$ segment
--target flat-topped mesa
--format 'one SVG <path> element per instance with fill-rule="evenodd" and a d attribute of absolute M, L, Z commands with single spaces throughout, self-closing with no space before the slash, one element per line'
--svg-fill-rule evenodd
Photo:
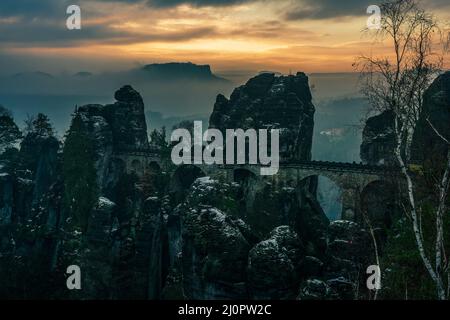
<path fill-rule="evenodd" d="M 246 84 L 235 89 L 228 100 L 224 95 L 218 95 L 210 120 L 210 127 L 220 129 L 223 133 L 227 129 L 241 128 L 245 129 L 280 129 L 280 160 L 311 160 L 311 154 L 315 107 L 312 103 L 312 98 L 308 82 L 308 78 L 304 73 L 300 72 L 295 75 L 283 76 L 277 76 L 272 73 L 263 73 L 249 80 Z"/>
<path fill-rule="evenodd" d="M 189 63 L 181 63 L 173 62 L 171 63 L 151 64 L 147 65 L 140 69 L 146 75 L 150 77 L 150 78 L 154 77 L 160 80 L 174 80 L 178 79 L 202 81 L 228 81 L 224 79 L 219 77 L 212 73 L 210 65 L 199 65 L 188 62 Z"/>

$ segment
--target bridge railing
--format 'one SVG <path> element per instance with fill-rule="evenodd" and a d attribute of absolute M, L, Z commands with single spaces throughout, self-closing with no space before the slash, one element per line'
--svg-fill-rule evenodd
<path fill-rule="evenodd" d="M 380 165 L 370 165 L 361 163 L 351 162 L 353 163 L 345 162 L 321 161 L 313 160 L 309 161 L 293 160 L 285 161 L 280 162 L 280 166 L 296 166 L 316 168 L 328 168 L 332 169 L 332 168 L 345 170 L 370 171 L 376 172 L 385 171 L 395 171 L 399 170 L 394 166 Z"/>
<path fill-rule="evenodd" d="M 378 165 L 368 165 L 360 163 L 328 162 L 330 161 L 305 161 L 291 160 L 289 161 L 283 161 L 279 163 L 280 168 L 286 167 L 307 169 L 318 170 L 322 170 L 344 172 L 350 172 L 376 174 L 390 174 L 394 172 L 398 172 L 397 167 Z M 243 168 L 248 167 L 262 167 L 258 164 L 254 165 L 247 164 L 239 165 L 230 165 L 225 164 L 218 166 L 221 168 L 239 167 Z"/>
<path fill-rule="evenodd" d="M 294 160 L 296 159 L 289 160 L 283 159 L 278 166 L 282 167 L 291 167 L 309 169 L 321 169 L 346 172 L 354 172 L 377 173 L 375 174 L 398 172 L 398 168 L 393 166 L 381 165 L 371 165 L 353 162 L 340 162 L 326 161 L 312 160 L 308 161 L 304 160 Z M 122 149 L 115 153 L 117 156 L 125 156 L 130 155 L 154 158 L 160 158 L 160 149 L 153 147 L 142 149 L 128 149 L 130 150 Z M 216 166 L 222 168 L 254 166 L 260 167 L 263 165 L 257 164 L 253 165 L 249 164 L 240 165 L 232 164 L 225 164 Z"/>

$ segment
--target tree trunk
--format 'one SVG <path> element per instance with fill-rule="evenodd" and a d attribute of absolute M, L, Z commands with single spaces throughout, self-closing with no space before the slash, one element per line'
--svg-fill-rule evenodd
<path fill-rule="evenodd" d="M 438 298 L 445 301 L 446 297 L 445 291 L 442 280 L 439 274 L 434 270 L 430 261 L 426 254 L 425 249 L 423 243 L 423 238 L 419 228 L 416 207 L 415 203 L 413 183 L 401 154 L 401 136 L 398 129 L 398 119 L 396 116 L 394 125 L 395 127 L 396 142 L 395 155 L 400 167 L 402 174 L 406 180 L 407 184 L 407 190 L 411 216 L 412 217 L 413 229 L 414 234 L 419 253 L 423 263 L 433 281 L 434 281 L 436 285 Z"/>

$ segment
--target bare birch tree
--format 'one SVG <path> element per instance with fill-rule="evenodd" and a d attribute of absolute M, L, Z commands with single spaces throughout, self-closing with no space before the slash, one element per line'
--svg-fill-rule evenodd
<path fill-rule="evenodd" d="M 444 281 L 444 271 L 442 257 L 444 249 L 443 242 L 443 216 L 445 209 L 445 202 L 448 193 L 450 158 L 449 154 L 447 167 L 441 179 L 439 201 L 435 214 L 436 222 L 436 245 L 433 253 L 428 253 L 425 248 L 424 239 L 420 225 L 420 219 L 415 191 L 414 178 L 409 169 L 411 162 L 411 148 L 414 131 L 419 120 L 423 115 L 423 94 L 441 70 L 446 47 L 443 39 L 441 30 L 434 16 L 422 9 L 416 0 L 391 0 L 381 4 L 381 25 L 374 35 L 376 41 L 383 44 L 384 48 L 390 48 L 389 53 L 382 57 L 364 56 L 359 57 L 355 66 L 361 73 L 361 82 L 362 92 L 368 99 L 373 111 L 380 112 L 388 111 L 392 113 L 394 118 L 395 149 L 394 156 L 406 186 L 408 203 L 405 207 L 406 213 L 412 221 L 414 236 L 420 257 L 429 275 L 436 287 L 438 299 L 447 299 Z"/>

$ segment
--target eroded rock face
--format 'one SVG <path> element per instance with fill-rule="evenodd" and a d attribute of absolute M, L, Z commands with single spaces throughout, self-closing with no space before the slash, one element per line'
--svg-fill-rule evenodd
<path fill-rule="evenodd" d="M 241 128 L 245 130 L 250 128 L 257 129 L 271 128 L 280 130 L 280 158 L 284 160 L 298 159 L 308 161 L 311 157 L 311 150 L 315 108 L 313 104 L 308 82 L 308 77 L 303 73 L 287 76 L 277 76 L 269 73 L 265 73 L 252 78 L 244 85 L 234 90 L 229 100 L 222 95 L 218 95 L 210 121 L 210 127 L 217 128 L 224 132 L 228 129 Z"/>
<path fill-rule="evenodd" d="M 309 279 L 302 283 L 300 290 L 299 297 L 298 295 L 298 300 L 324 300 L 328 298 L 330 294 L 330 289 L 328 285 L 324 281 L 317 279 L 311 278 L 313 279 Z"/>
<path fill-rule="evenodd" d="M 167 217 L 165 205 L 165 200 L 158 197 L 150 197 L 145 200 L 142 214 L 136 229 L 136 258 L 134 262 L 136 264 L 137 274 L 136 284 L 142 291 L 138 292 L 138 297 L 146 297 L 149 299 L 160 299 L 162 292 L 164 280 L 167 274 L 169 259 L 167 232 Z"/>
<path fill-rule="evenodd" d="M 13 218 L 13 206 L 14 202 L 13 191 L 14 181 L 12 176 L 6 173 L 0 174 L 0 225 L 6 225 L 11 223 Z"/>
<path fill-rule="evenodd" d="M 182 215 L 182 267 L 184 295 L 191 299 L 244 299 L 248 297 L 246 284 L 247 272 L 247 261 L 248 253 L 251 247 L 252 240 L 249 236 L 249 230 L 243 221 L 224 212 L 216 207 L 223 207 L 224 201 L 220 194 L 224 195 L 229 192 L 230 186 L 223 186 L 217 181 L 205 177 L 196 180 L 185 202 L 178 209 Z"/>
<path fill-rule="evenodd" d="M 74 218 L 68 215 L 68 210 L 63 210 L 64 196 L 60 143 L 50 132 L 32 131 L 23 139 L 18 156 L 20 160 L 11 170 L 0 174 L 0 193 L 4 196 L 0 206 L 0 227 L 8 231 L 0 234 L 0 254 L 3 259 L 0 263 L 0 272 L 5 267 L 15 272 L 9 275 L 7 284 L 11 286 L 10 297 L 20 297 L 22 286 L 21 281 L 34 288 L 28 291 L 29 296 L 49 297 L 53 294 L 59 295 L 63 276 L 68 265 L 81 265 L 88 283 L 85 287 L 84 298 L 135 298 L 140 299 L 159 297 L 165 275 L 163 271 L 165 246 L 165 224 L 160 204 L 150 205 L 151 201 L 144 202 L 141 190 L 136 186 L 136 181 L 124 174 L 124 164 L 115 155 L 132 150 L 144 150 L 148 148 L 147 130 L 144 113 L 144 107 L 141 96 L 129 86 L 125 86 L 115 93 L 116 103 L 109 105 L 86 105 L 76 109 L 76 117 L 82 121 L 77 130 L 84 130 L 83 134 L 93 142 L 95 171 L 99 188 L 99 199 L 90 212 L 86 230 L 81 231 L 73 222 Z M 21 272 L 32 267 L 41 277 L 29 274 L 21 279 Z M 71 298 L 83 298 L 75 293 L 66 293 Z M 44 285 L 40 279 L 50 279 Z M 53 287 L 53 281 L 59 285 Z"/>
<path fill-rule="evenodd" d="M 34 198 L 35 201 L 41 197 L 44 193 L 48 191 L 52 184 L 55 183 L 58 173 L 58 151 L 60 147 L 60 142 L 54 137 L 40 137 L 29 142 L 37 146 L 38 146 L 34 157 L 37 159 L 34 179 L 35 183 Z M 23 149 L 27 138 L 25 138 L 22 144 L 21 153 Z"/>
<path fill-rule="evenodd" d="M 427 121 L 427 118 L 440 133 L 449 140 L 450 134 L 450 126 L 448 125 L 450 121 L 450 70 L 437 78 L 426 91 L 423 98 L 423 113 L 414 133 L 413 146 L 413 151 L 412 155 L 415 160 L 430 160 L 431 157 L 445 157 L 448 148 L 444 142 L 435 133 Z"/>
<path fill-rule="evenodd" d="M 197 178 L 191 187 L 184 202 L 177 206 L 168 216 L 169 275 L 163 289 L 164 297 L 186 297 L 192 299 L 296 299 L 347 299 L 356 297 L 360 280 L 358 270 L 367 266 L 371 253 L 366 231 L 362 230 L 358 224 L 348 221 L 335 221 L 329 225 L 309 212 L 296 207 L 304 215 L 303 219 L 293 222 L 293 226 L 281 225 L 276 227 L 264 237 L 262 241 L 258 239 L 260 234 L 250 225 L 244 222 L 248 218 L 244 215 L 240 220 L 240 211 L 238 186 L 226 184 L 208 177 Z M 296 223 L 305 224 L 304 230 L 308 232 L 304 242 L 297 232 Z M 310 209 L 314 211 L 315 202 L 310 199 Z"/>
<path fill-rule="evenodd" d="M 261 234 L 265 235 L 272 231 L 276 227 L 282 225 L 288 225 L 294 227 L 297 225 L 297 219 L 300 213 L 300 204 L 298 200 L 298 195 L 295 188 L 282 187 L 270 182 L 266 182 L 259 190 L 255 190 L 254 201 L 251 202 L 252 206 L 248 209 L 248 220 L 254 230 Z M 243 195 L 248 201 L 251 199 L 248 192 Z"/>
<path fill-rule="evenodd" d="M 50 274 L 55 266 L 58 247 L 58 231 L 63 219 L 61 207 L 62 186 L 60 179 L 59 154 L 60 142 L 53 136 L 32 131 L 22 140 L 21 149 L 17 154 L 18 158 L 5 159 L 10 165 L 1 167 L 0 180 L 0 192 L 1 196 L 0 207 L 0 280 L 9 291 L 0 290 L 0 296 L 21 298 L 24 283 L 31 288 L 26 292 L 31 296 L 39 296 L 45 293 L 46 287 L 39 281 L 46 277 L 51 278 Z M 30 274 L 29 270 L 34 270 L 40 277 Z M 50 279 L 47 285 L 51 285 Z"/>
<path fill-rule="evenodd" d="M 280 161 L 305 160 L 310 160 L 313 134 L 315 108 L 313 104 L 307 76 L 300 72 L 295 75 L 279 76 L 269 73 L 261 74 L 249 80 L 246 84 L 235 89 L 228 100 L 224 95 L 218 95 L 210 121 L 210 127 L 220 129 L 223 133 L 227 129 L 280 129 Z M 258 179 L 244 170 L 237 170 L 234 174 L 234 179 L 241 187 L 240 211 L 245 213 L 245 220 L 260 236 L 265 236 L 274 228 L 281 225 L 289 225 L 308 238 L 310 234 L 317 234 L 316 229 L 323 233 L 327 224 L 323 219 L 324 215 L 319 206 L 311 205 L 313 201 L 309 201 L 304 193 L 297 192 L 304 186 L 294 185 L 279 185 L 271 181 L 259 183 Z M 308 193 L 315 197 L 317 189 L 317 184 L 310 188 L 308 183 Z"/>
<path fill-rule="evenodd" d="M 246 277 L 247 255 L 250 249 L 250 245 L 241 232 L 235 222 L 222 212 L 214 208 L 200 208 L 187 213 L 184 220 L 183 239 L 183 270 L 184 292 L 189 299 L 228 299 L 232 298 L 243 299 L 247 297 L 245 281 Z"/>
<path fill-rule="evenodd" d="M 95 165 L 97 177 L 97 183 L 101 190 L 106 192 L 106 189 L 117 181 L 119 175 L 124 169 L 117 166 L 113 159 L 114 147 L 112 130 L 110 125 L 102 115 L 103 107 L 96 105 L 89 105 L 78 108 L 78 113 L 82 118 L 86 129 L 90 132 L 86 133 L 91 137 L 94 142 L 95 158 Z"/>
<path fill-rule="evenodd" d="M 363 132 L 363 141 L 360 150 L 360 155 L 363 163 L 373 165 L 392 165 L 395 163 L 394 154 L 395 143 L 394 124 L 394 116 L 392 112 L 386 111 L 379 115 L 369 118 L 366 122 Z"/>
<path fill-rule="evenodd" d="M 81 116 L 87 131 L 87 136 L 91 137 L 94 143 L 95 155 L 95 164 L 98 184 L 103 194 L 111 197 L 111 192 L 125 168 L 125 163 L 119 159 L 115 158 L 114 155 L 130 151 L 139 151 L 148 150 L 149 146 L 147 134 L 147 127 L 145 119 L 144 106 L 141 95 L 131 87 L 127 85 L 119 89 L 115 94 L 116 103 L 108 105 L 88 105 L 82 106 L 77 109 L 77 115 Z"/>
<path fill-rule="evenodd" d="M 146 150 L 149 146 L 147 134 L 147 127 L 145 119 L 144 106 L 141 95 L 130 86 L 128 85 L 118 90 L 115 94 L 117 102 L 111 105 L 105 105 L 105 118 L 112 128 L 114 147 L 119 150 Z"/>
<path fill-rule="evenodd" d="M 287 226 L 281 226 L 274 229 L 270 234 L 268 239 L 257 244 L 249 253 L 248 266 L 248 277 L 250 294 L 252 299 L 294 299 L 298 292 L 298 288 L 300 281 L 299 269 L 303 251 L 302 244 L 297 234 Z"/>
<path fill-rule="evenodd" d="M 433 125 L 443 136 L 448 138 L 450 135 L 450 130 L 448 124 L 450 120 L 450 71 L 447 71 L 436 78 L 430 86 L 425 92 L 423 98 L 423 111 L 415 129 L 413 137 L 411 157 L 413 161 L 417 161 L 430 160 L 434 157 L 439 163 L 439 157 L 445 157 L 448 148 L 441 138 L 439 138 L 430 125 L 427 120 L 428 119 Z M 393 113 L 386 111 L 379 115 L 369 118 L 366 123 L 363 133 L 363 142 L 361 146 L 361 158 L 365 163 L 375 165 L 380 164 L 395 165 L 396 163 L 393 152 L 395 146 L 394 125 Z"/>
<path fill-rule="evenodd" d="M 338 299 L 342 300 L 367 299 L 368 295 L 365 282 L 366 278 L 364 272 L 368 266 L 375 263 L 375 256 L 369 232 L 356 223 L 350 221 L 338 220 L 330 223 L 327 232 L 327 247 L 326 254 L 320 260 L 316 257 L 307 256 L 302 260 L 301 273 L 303 277 L 297 299 L 302 300 L 334 300 Z"/>
<path fill-rule="evenodd" d="M 112 297 L 113 279 L 113 252 L 111 249 L 114 243 L 114 233 L 117 232 L 117 223 L 114 212 L 116 204 L 106 198 L 100 197 L 95 207 L 92 212 L 88 229 L 86 233 L 84 245 L 80 249 L 80 266 L 84 272 L 85 280 L 84 294 L 86 299 L 99 299 L 97 298 L 107 299 Z"/>
<path fill-rule="evenodd" d="M 59 155 L 60 143 L 54 136 L 46 135 L 40 135 L 34 132 L 30 132 L 22 141 L 19 155 L 21 160 L 15 166 L 16 170 L 13 169 L 9 172 L 0 173 L 1 177 L 4 182 L 0 183 L 4 192 L 11 190 L 3 198 L 6 203 L 12 202 L 14 204 L 10 211 L 12 216 L 10 222 L 15 223 L 24 223 L 28 220 L 37 224 L 36 227 L 41 223 L 52 229 L 56 229 L 61 219 L 60 212 L 61 183 L 60 178 L 60 159 Z"/>
<path fill-rule="evenodd" d="M 324 278 L 333 295 L 333 299 L 342 299 L 349 300 L 354 299 L 357 295 L 358 286 L 362 280 L 362 276 L 359 270 L 364 270 L 370 265 L 369 261 L 374 261 L 374 253 L 372 244 L 367 231 L 361 228 L 361 226 L 351 221 L 338 220 L 331 223 L 328 229 L 328 244 L 325 273 Z"/>

